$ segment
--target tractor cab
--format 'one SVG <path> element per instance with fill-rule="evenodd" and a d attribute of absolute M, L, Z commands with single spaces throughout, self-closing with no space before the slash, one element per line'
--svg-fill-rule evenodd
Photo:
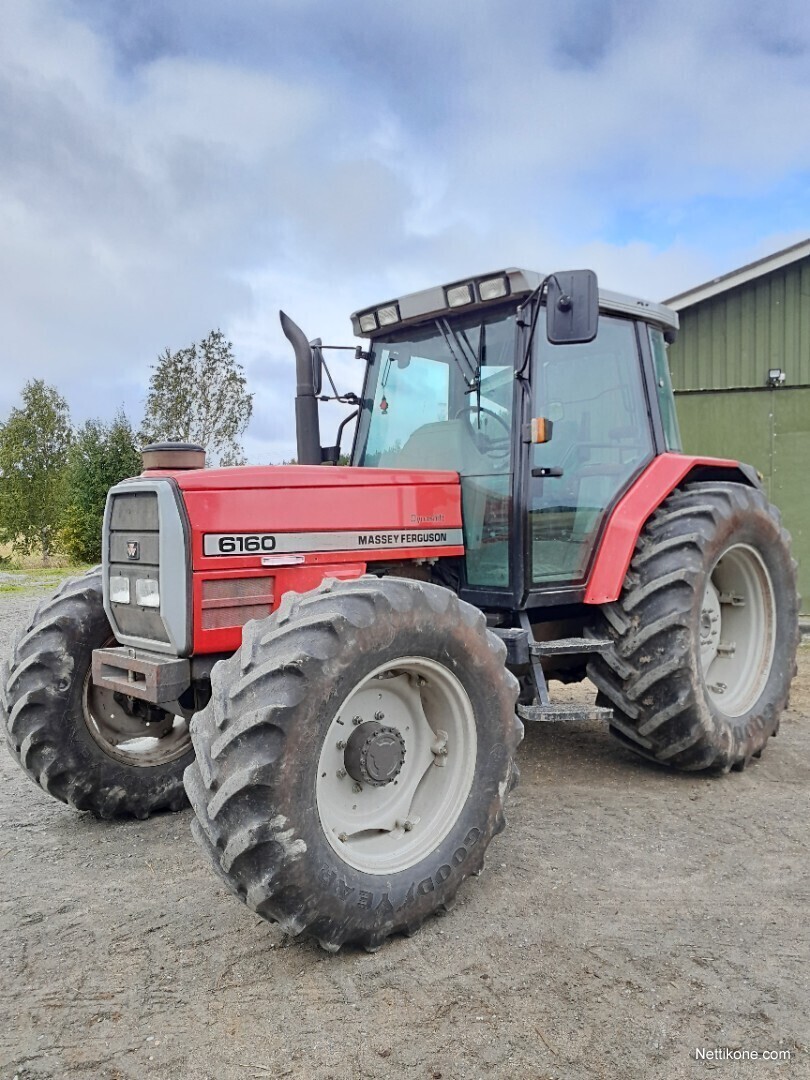
<path fill-rule="evenodd" d="M 512 269 L 404 296 L 352 315 L 355 333 L 371 338 L 351 462 L 366 468 L 453 469 L 461 476 L 466 556 L 463 595 L 482 606 L 525 606 L 536 592 L 544 604 L 580 601 L 602 525 L 611 508 L 656 454 L 681 449 L 665 346 L 677 330 L 677 315 L 661 306 L 596 289 L 595 276 L 586 271 L 546 277 L 529 271 Z"/>

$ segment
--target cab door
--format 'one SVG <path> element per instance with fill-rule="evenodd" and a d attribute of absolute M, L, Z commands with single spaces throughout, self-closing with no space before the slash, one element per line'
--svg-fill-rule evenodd
<path fill-rule="evenodd" d="M 632 320 L 601 315 L 596 339 L 585 345 L 551 345 L 538 326 L 532 377 L 532 415 L 553 420 L 552 438 L 546 444 L 530 446 L 528 510 L 528 572 L 530 589 L 576 585 L 584 583 L 606 513 L 631 481 L 654 456 L 653 436 L 636 326 Z"/>

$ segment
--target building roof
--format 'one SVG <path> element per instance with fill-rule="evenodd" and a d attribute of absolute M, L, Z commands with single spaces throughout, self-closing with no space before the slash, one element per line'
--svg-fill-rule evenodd
<path fill-rule="evenodd" d="M 677 312 L 798 261 L 810 254 L 810 238 L 767 256 L 668 299 L 663 302 Z"/>

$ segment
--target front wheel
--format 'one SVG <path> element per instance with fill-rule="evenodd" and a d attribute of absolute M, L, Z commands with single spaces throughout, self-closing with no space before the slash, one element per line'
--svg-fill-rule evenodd
<path fill-rule="evenodd" d="M 741 768 L 761 752 L 778 727 L 795 670 L 799 631 L 795 564 L 790 555 L 790 539 L 775 510 L 759 491 L 738 484 L 694 483 L 670 496 L 643 529 L 620 600 L 604 611 L 605 632 L 614 639 L 614 649 L 589 663 L 588 672 L 606 703 L 614 707 L 613 734 L 640 755 L 686 770 Z"/>
<path fill-rule="evenodd" d="M 145 818 L 160 810 L 179 810 L 187 804 L 181 776 L 192 757 L 191 739 L 185 720 L 158 708 L 146 706 L 93 684 L 91 674 L 92 651 L 115 642 L 103 607 L 101 574 L 98 569 L 64 582 L 55 595 L 42 603 L 16 642 L 9 666 L 0 673 L 0 711 L 11 753 L 31 779 L 58 800 L 102 818 L 129 816 Z"/>
<path fill-rule="evenodd" d="M 312 593 L 286 595 L 279 610 L 267 620 L 248 624 L 240 651 L 214 668 L 211 702 L 191 723 L 197 761 L 186 772 L 186 785 L 196 816 L 194 834 L 229 887 L 259 914 L 293 934 L 308 933 L 331 951 L 350 941 L 373 950 L 392 932 L 414 930 L 430 913 L 451 903 L 463 879 L 481 868 L 488 843 L 504 827 L 503 800 L 518 774 L 512 760 L 523 731 L 514 709 L 518 683 L 504 667 L 504 645 L 486 630 L 484 616 L 443 588 L 415 580 L 366 578 L 349 582 L 328 581 Z"/>

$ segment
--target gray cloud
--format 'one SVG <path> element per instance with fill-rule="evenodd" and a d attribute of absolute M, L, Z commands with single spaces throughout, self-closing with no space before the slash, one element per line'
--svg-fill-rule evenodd
<path fill-rule="evenodd" d="M 537 268 L 592 264 L 611 287 L 664 296 L 797 236 L 806 223 L 800 199 L 792 222 L 768 215 L 770 194 L 788 175 L 810 174 L 810 147 L 796 125 L 810 107 L 810 8 L 797 0 L 765 8 L 751 0 L 672 4 L 634 0 L 569 0 L 553 6 L 471 0 L 463 5 L 353 3 L 351 10 L 319 0 L 182 4 L 152 0 L 123 8 L 98 0 L 7 0 L 0 51 L 0 310 L 2 318 L 0 417 L 14 404 L 26 377 L 44 377 L 67 392 L 75 417 L 110 415 L 123 400 L 137 422 L 150 364 L 164 347 L 178 348 L 220 325 L 232 338 L 258 396 L 247 448 L 256 460 L 277 460 L 292 453 L 292 360 L 276 318 L 281 305 L 311 333 L 347 343 L 349 311 L 430 283 L 517 262 Z M 724 247 L 692 230 L 696 200 L 760 199 Z M 336 373 L 355 387 L 360 374 L 347 359 L 336 358 Z M 657 227 L 654 240 L 633 225 L 634 214 Z"/>

